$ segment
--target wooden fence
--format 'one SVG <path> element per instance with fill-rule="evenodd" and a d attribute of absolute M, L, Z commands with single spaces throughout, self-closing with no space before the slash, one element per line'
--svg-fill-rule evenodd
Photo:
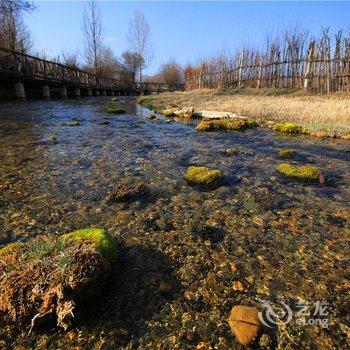
<path fill-rule="evenodd" d="M 275 54 L 263 55 L 253 52 L 243 51 L 234 57 L 230 61 L 225 57 L 210 59 L 203 62 L 196 67 L 187 67 L 185 74 L 186 90 L 201 88 L 238 88 L 242 87 L 258 88 L 278 88 L 301 89 L 313 92 L 327 93 L 341 91 L 350 92 L 350 41 L 348 41 L 345 50 L 335 47 L 334 53 L 331 58 L 329 43 L 326 50 L 320 49 L 320 45 L 312 40 L 305 51 L 300 50 L 290 54 Z"/>

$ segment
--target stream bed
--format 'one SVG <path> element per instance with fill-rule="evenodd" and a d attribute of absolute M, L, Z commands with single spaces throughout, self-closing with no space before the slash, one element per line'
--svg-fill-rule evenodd
<path fill-rule="evenodd" d="M 133 98 L 121 98 L 117 105 L 128 112 L 123 115 L 108 115 L 105 111 L 110 99 L 101 97 L 71 101 L 36 101 L 20 103 L 8 102 L 0 104 L 0 245 L 40 235 L 58 235 L 85 227 L 102 227 L 121 240 L 121 254 L 100 298 L 77 313 L 77 326 L 66 332 L 50 326 L 29 336 L 24 331 L 11 338 L 4 327 L 0 331 L 0 348 L 75 349 L 241 349 L 227 325 L 227 318 L 232 306 L 240 304 L 258 307 L 284 308 L 294 316 L 289 320 L 264 326 L 256 339 L 249 347 L 255 349 L 346 349 L 350 340 L 349 310 L 350 306 L 349 289 L 350 143 L 344 140 L 322 139 L 301 135 L 287 135 L 259 128 L 238 132 L 217 132 L 201 133 L 195 130 L 196 121 L 173 120 L 160 117 L 160 123 L 146 119 L 149 110 L 138 105 Z M 284 177 L 275 170 L 282 161 L 278 154 L 281 148 L 293 148 L 297 155 L 287 163 L 316 165 L 326 176 L 328 184 L 306 183 Z M 189 186 L 183 178 L 187 168 L 192 165 L 203 165 L 223 170 L 225 184 L 211 191 Z M 149 189 L 147 196 L 123 203 L 110 203 L 106 199 L 116 186 L 124 181 L 144 183 Z M 221 149 L 237 148 L 238 154 L 226 156 Z M 301 303 L 308 306 L 309 315 L 301 315 Z M 320 304 L 325 307 L 320 315 Z"/>

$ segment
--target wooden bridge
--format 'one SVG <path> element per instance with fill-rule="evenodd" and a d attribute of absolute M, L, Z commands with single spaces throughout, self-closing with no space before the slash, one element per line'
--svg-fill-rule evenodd
<path fill-rule="evenodd" d="M 32 96 L 48 98 L 52 95 L 56 97 L 66 98 L 73 96 L 78 97 L 82 96 L 117 95 L 132 95 L 158 93 L 168 91 L 184 90 L 184 84 L 171 84 L 145 82 L 141 83 L 133 83 L 99 76 L 80 69 L 21 53 L 0 48 L 0 87 L 4 91 L 12 92 L 19 99 L 25 99 L 28 94 Z"/>

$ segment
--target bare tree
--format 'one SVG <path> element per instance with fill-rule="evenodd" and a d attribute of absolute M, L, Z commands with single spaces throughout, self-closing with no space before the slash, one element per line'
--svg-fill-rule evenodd
<path fill-rule="evenodd" d="M 136 75 L 141 66 L 144 65 L 144 59 L 136 52 L 126 51 L 122 53 L 122 63 L 121 61 L 122 66 L 129 75 L 131 78 L 132 82 L 135 82 L 136 78 Z"/>
<path fill-rule="evenodd" d="M 182 82 L 183 80 L 183 70 L 181 66 L 172 58 L 166 63 L 162 65 L 158 74 L 162 82 L 169 84 L 178 84 Z"/>
<path fill-rule="evenodd" d="M 11 50 L 23 52 L 27 52 L 31 48 L 32 44 L 31 36 L 29 32 L 23 22 L 22 15 L 23 11 L 27 12 L 31 11 L 35 8 L 33 4 L 29 1 L 17 0 L 0 0 L 0 46 Z"/>
<path fill-rule="evenodd" d="M 62 63 L 68 66 L 75 68 L 79 68 L 79 58 L 78 60 L 79 55 L 77 51 L 71 51 L 73 52 L 67 51 L 62 51 Z"/>
<path fill-rule="evenodd" d="M 139 81 L 142 82 L 142 75 L 143 69 L 147 67 L 147 63 L 148 64 L 152 57 L 152 47 L 150 35 L 150 29 L 149 25 L 144 16 L 141 12 L 135 11 L 134 15 L 129 24 L 129 31 L 128 35 L 129 47 L 131 51 L 137 53 L 141 59 L 141 63 L 139 67 Z"/>
<path fill-rule="evenodd" d="M 86 62 L 89 65 L 93 67 L 95 74 L 97 74 L 99 69 L 99 62 L 103 44 L 102 41 L 102 27 L 99 9 L 98 9 L 96 1 L 90 1 L 87 6 L 84 10 L 82 24 L 82 29 L 84 37 L 85 43 L 84 49 Z"/>
<path fill-rule="evenodd" d="M 119 71 L 119 63 L 111 49 L 107 47 L 103 47 L 101 51 L 100 58 L 98 74 L 102 76 L 112 78 L 116 78 Z"/>

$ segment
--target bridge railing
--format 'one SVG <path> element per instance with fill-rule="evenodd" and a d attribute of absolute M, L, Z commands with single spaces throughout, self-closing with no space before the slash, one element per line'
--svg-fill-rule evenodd
<path fill-rule="evenodd" d="M 2 48 L 0 48 L 0 74 L 14 77 L 18 79 L 26 79 L 36 81 L 40 81 L 58 83 L 83 87 L 92 88 L 111 89 L 123 91 L 148 92 L 158 92 L 184 90 L 184 84 L 170 84 L 146 82 L 140 83 L 132 83 L 111 78 L 96 75 L 78 68 L 69 66 L 56 62 L 51 61 L 26 54 Z"/>

